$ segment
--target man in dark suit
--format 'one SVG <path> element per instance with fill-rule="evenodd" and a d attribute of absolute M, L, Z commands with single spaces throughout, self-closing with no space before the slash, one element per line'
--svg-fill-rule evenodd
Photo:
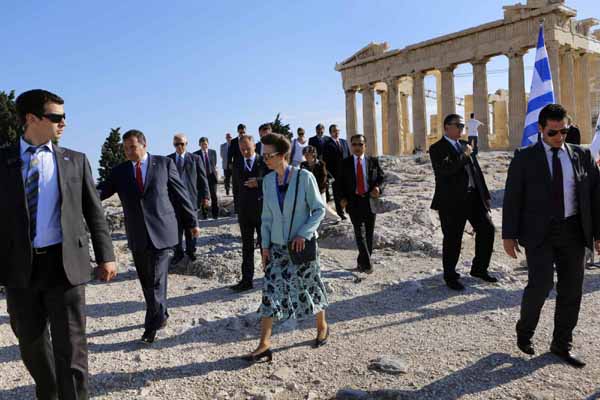
<path fill-rule="evenodd" d="M 578 145 L 581 144 L 581 136 L 579 128 L 574 124 L 571 117 L 567 115 L 568 131 L 565 141 L 567 143 L 574 144 Z"/>
<path fill-rule="evenodd" d="M 319 123 L 316 127 L 316 135 L 310 138 L 308 144 L 316 148 L 317 154 L 317 158 L 322 161 L 323 154 L 323 150 L 324 142 L 326 138 L 324 136 L 324 132 L 325 128 L 323 124 Z"/>
<path fill-rule="evenodd" d="M 473 150 L 467 142 L 459 140 L 464 126 L 461 115 L 451 114 L 444 118 L 444 136 L 430 147 L 429 152 L 435 176 L 436 185 L 431 208 L 439 212 L 443 238 L 443 248 L 442 253 L 444 273 L 444 279 L 448 287 L 454 290 L 464 290 L 464 286 L 459 281 L 460 276 L 455 270 L 459 259 L 464 228 L 468 219 L 475 232 L 475 256 L 472 262 L 470 274 L 488 282 L 497 282 L 496 278 L 489 275 L 488 270 L 493 248 L 495 229 L 491 219 L 490 196 L 483 174 L 476 158 L 472 156 Z"/>
<path fill-rule="evenodd" d="M 86 225 L 90 234 L 98 267 L 96 275 L 107 282 L 116 275 L 115 257 L 104 212 L 96 191 L 89 163 L 84 154 L 52 144 L 52 140 L 60 138 L 66 126 L 63 99 L 52 93 L 38 89 L 23 93 L 16 100 L 17 114 L 26 131 L 17 143 L 0 149 L 0 185 L 4 193 L 0 197 L 0 250 L 3 258 L 0 264 L 0 284 L 6 286 L 6 298 L 11 327 L 17 338 L 23 362 L 34 380 L 38 399 L 88 399 L 88 350 L 86 338 L 85 285 L 92 277 Z"/>
<path fill-rule="evenodd" d="M 503 207 L 503 226 L 502 233 L 504 249 L 510 257 L 517 258 L 520 243 L 524 248 L 528 267 L 528 283 L 523 293 L 520 316 L 516 327 L 518 348 L 527 354 L 535 354 L 532 340 L 544 302 L 553 287 L 554 268 L 557 273 L 555 323 L 551 351 L 573 366 L 582 367 L 586 364 L 572 352 L 572 333 L 577 323 L 582 295 L 585 248 L 600 250 L 600 175 L 589 149 L 564 143 L 568 132 L 565 109 L 559 104 L 549 104 L 541 110 L 538 119 L 542 140 L 533 145 L 517 150 L 508 170 Z"/>
<path fill-rule="evenodd" d="M 259 126 L 258 134 L 259 132 L 259 140 L 257 144 L 256 143 L 256 148 L 255 153 L 261 156 L 262 156 L 262 143 L 260 142 L 260 138 L 264 137 L 265 135 L 273 133 L 272 132 L 272 124 L 270 123 L 264 123 Z"/>
<path fill-rule="evenodd" d="M 199 141 L 200 149 L 193 154 L 198 156 L 206 172 L 211 203 L 212 218 L 217 220 L 219 213 L 218 199 L 217 192 L 218 177 L 217 164 L 217 156 L 216 151 L 208 148 L 209 145 L 208 138 L 202 136 Z M 202 206 L 202 214 L 204 219 L 208 219 L 208 205 Z"/>
<path fill-rule="evenodd" d="M 242 280 L 231 288 L 235 291 L 242 292 L 253 288 L 255 240 L 254 233 L 256 232 L 259 244 L 260 240 L 262 205 L 262 178 L 270 171 L 260 156 L 256 154 L 254 141 L 252 136 L 246 135 L 240 139 L 240 146 L 243 157 L 244 167 L 240 173 L 240 184 L 239 191 L 240 201 L 243 205 L 238 216 L 243 245 Z"/>
<path fill-rule="evenodd" d="M 339 138 L 340 131 L 336 124 L 334 124 L 329 127 L 330 138 L 325 138 L 323 145 L 323 161 L 325 162 L 327 170 L 334 179 L 333 184 L 333 192 L 336 211 L 338 215 L 342 220 L 346 220 L 347 218 L 341 205 L 339 195 L 341 192 L 338 187 L 338 174 L 342 160 L 350 156 L 350 151 L 346 140 Z"/>
<path fill-rule="evenodd" d="M 195 208 L 189 198 L 187 190 L 180 178 L 175 163 L 170 158 L 148 154 L 146 148 L 146 139 L 143 133 L 137 130 L 130 130 L 123 135 L 123 146 L 127 161 L 115 167 L 107 179 L 100 187 L 102 200 L 110 197 L 117 192 L 123 207 L 128 245 L 133 255 L 134 262 L 142 288 L 146 304 L 145 330 L 141 340 L 145 343 L 153 343 L 158 330 L 166 326 L 169 315 L 167 309 L 167 279 L 170 251 L 179 241 L 177 216 L 179 216 L 185 229 L 191 230 L 192 236 L 197 237 L 199 233 Z"/>
<path fill-rule="evenodd" d="M 229 147 L 227 159 L 227 163 L 229 167 L 232 171 L 232 186 L 234 201 L 234 211 L 237 215 L 239 212 L 239 201 L 238 197 L 237 192 L 239 185 L 239 173 L 241 170 L 241 163 L 242 155 L 239 146 L 239 138 L 246 134 L 246 126 L 243 124 L 239 124 L 237 128 L 238 136 L 232 140 Z"/>
<path fill-rule="evenodd" d="M 350 138 L 353 155 L 343 160 L 338 173 L 339 184 L 337 185 L 341 206 L 347 210 L 354 228 L 355 237 L 359 253 L 357 260 L 357 270 L 362 272 L 371 273 L 373 269 L 371 258 L 373 247 L 373 235 L 376 216 L 371 210 L 369 197 L 378 198 L 381 193 L 381 189 L 384 179 L 384 174 L 376 157 L 365 156 L 366 140 L 363 135 L 357 134 Z"/>
<path fill-rule="evenodd" d="M 173 143 L 176 152 L 167 156 L 175 162 L 181 181 L 185 186 L 191 202 L 195 209 L 208 207 L 209 189 L 205 167 L 197 155 L 187 152 L 187 147 L 188 141 L 186 135 L 179 133 L 174 136 Z M 179 242 L 175 248 L 175 254 L 171 261 L 172 266 L 178 263 L 184 258 L 183 239 L 185 235 L 186 245 L 185 255 L 186 253 L 191 261 L 195 261 L 196 241 L 192 235 L 190 230 L 184 228 L 182 217 L 177 214 Z"/>
<path fill-rule="evenodd" d="M 222 162 L 222 166 L 224 173 L 224 186 L 227 196 L 229 196 L 231 185 L 231 180 L 232 172 L 227 162 L 227 159 L 229 147 L 232 140 L 231 134 L 229 132 L 225 134 L 226 142 L 221 144 L 220 149 L 220 154 Z"/>

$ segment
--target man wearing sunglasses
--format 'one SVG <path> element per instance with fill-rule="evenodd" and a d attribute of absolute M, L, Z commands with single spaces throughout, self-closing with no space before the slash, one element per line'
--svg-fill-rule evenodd
<path fill-rule="evenodd" d="M 173 142 L 175 152 L 167 156 L 174 161 L 182 181 L 186 188 L 190 199 L 193 206 L 196 210 L 208 206 L 209 193 L 207 175 L 203 164 L 198 156 L 187 151 L 188 141 L 186 135 L 179 133 L 174 135 Z M 196 240 L 191 234 L 190 230 L 184 229 L 182 215 L 177 215 L 179 238 L 179 242 L 175 248 L 175 253 L 171 262 L 172 266 L 178 263 L 184 258 L 183 240 L 182 239 L 185 235 L 186 246 L 185 253 L 191 261 L 195 261 Z"/>
<path fill-rule="evenodd" d="M 459 260 L 465 223 L 469 221 L 475 232 L 475 255 L 472 261 L 470 275 L 492 283 L 498 280 L 489 274 L 488 269 L 492 253 L 495 231 L 490 212 L 490 195 L 483 174 L 476 158 L 472 156 L 474 150 L 467 142 L 459 140 L 464 128 L 461 115 L 451 114 L 444 118 L 444 136 L 430 147 L 429 152 L 435 176 L 435 189 L 431 209 L 438 210 L 443 234 L 442 258 L 445 282 L 450 289 L 460 291 L 465 289 L 459 280 L 460 276 L 456 271 L 456 266 Z"/>
<path fill-rule="evenodd" d="M 582 367 L 586 364 L 572 352 L 572 333 L 577 323 L 582 295 L 585 247 L 600 252 L 600 175 L 590 151 L 579 146 L 564 143 L 568 132 L 566 111 L 560 104 L 551 104 L 541 109 L 538 120 L 541 140 L 531 146 L 517 150 L 509 168 L 504 196 L 502 233 L 504 249 L 509 256 L 516 259 L 520 252 L 519 245 L 524 246 L 528 269 L 528 283 L 523 293 L 519 320 L 516 327 L 518 348 L 526 354 L 536 354 L 532 340 L 545 300 L 552 289 L 555 269 L 557 273 L 555 323 L 550 351 L 572 366 Z"/>
<path fill-rule="evenodd" d="M 347 210 L 354 228 L 355 238 L 359 252 L 357 260 L 357 268 L 358 272 L 372 273 L 373 267 L 371 257 L 373 249 L 373 236 L 376 216 L 371 210 L 369 197 L 378 198 L 381 193 L 381 189 L 384 179 L 384 174 L 376 157 L 365 156 L 366 146 L 366 138 L 362 135 L 358 134 L 351 137 L 351 150 L 353 155 L 344 159 L 340 167 L 338 177 L 339 182 L 337 195 L 340 199 L 341 206 Z"/>
<path fill-rule="evenodd" d="M 84 154 L 58 146 L 52 142 L 60 138 L 66 126 L 63 99 L 53 93 L 38 89 L 23 93 L 16 100 L 17 113 L 24 128 L 24 134 L 17 143 L 0 149 L 0 186 L 3 192 L 0 198 L 0 250 L 2 258 L 0 265 L 0 284 L 6 286 L 7 304 L 11 327 L 18 340 L 22 359 L 34 381 L 37 399 L 88 399 L 88 349 L 86 339 L 85 285 L 92 277 L 87 230 L 90 234 L 98 267 L 96 271 L 97 277 L 105 281 L 111 280 L 117 273 L 111 238 L 101 202 L 98 197 L 89 163 Z"/>

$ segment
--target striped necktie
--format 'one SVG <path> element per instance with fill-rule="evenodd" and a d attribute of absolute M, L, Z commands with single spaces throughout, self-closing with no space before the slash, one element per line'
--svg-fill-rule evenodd
<path fill-rule="evenodd" d="M 30 223 L 30 238 L 33 243 L 36 233 L 37 213 L 39 186 L 39 180 L 40 176 L 39 171 L 39 162 L 38 155 L 41 148 L 31 146 L 26 150 L 30 154 L 30 158 L 25 183 L 25 190 Z"/>

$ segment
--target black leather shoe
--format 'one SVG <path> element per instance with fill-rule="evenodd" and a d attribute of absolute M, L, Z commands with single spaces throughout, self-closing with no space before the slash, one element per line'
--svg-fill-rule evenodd
<path fill-rule="evenodd" d="M 239 357 L 243 360 L 251 363 L 255 363 L 262 360 L 264 357 L 266 360 L 266 362 L 272 362 L 272 358 L 273 358 L 271 349 L 269 348 L 258 354 L 252 354 L 252 353 Z"/>
<path fill-rule="evenodd" d="M 550 350 L 553 354 L 557 356 L 570 365 L 577 368 L 582 368 L 587 364 L 575 354 L 569 350 L 562 350 L 554 346 L 551 346 Z"/>
<path fill-rule="evenodd" d="M 239 292 L 247 291 L 253 289 L 253 284 L 250 282 L 246 282 L 242 281 L 237 284 L 233 286 L 229 287 L 234 291 Z"/>
<path fill-rule="evenodd" d="M 321 347 L 327 344 L 328 343 L 329 333 L 329 326 L 327 326 L 326 331 L 325 337 L 322 339 L 319 338 L 318 335 L 315 341 L 315 346 L 316 348 Z"/>
<path fill-rule="evenodd" d="M 470 275 L 474 277 L 478 278 L 482 280 L 490 283 L 494 283 L 498 282 L 498 279 L 490 275 L 486 272 L 480 273 L 482 272 L 471 272 Z"/>
<path fill-rule="evenodd" d="M 176 253 L 171 260 L 171 265 L 175 265 L 182 261 L 184 257 L 184 255 L 182 254 Z"/>
<path fill-rule="evenodd" d="M 155 341 L 157 332 L 156 330 L 145 330 L 142 336 L 141 341 L 142 343 L 147 344 L 151 344 Z"/>
<path fill-rule="evenodd" d="M 187 253 L 187 255 L 190 261 L 196 261 L 197 257 L 196 256 L 194 253 Z"/>
<path fill-rule="evenodd" d="M 529 340 L 521 340 L 517 339 L 517 345 L 520 350 L 524 353 L 530 355 L 534 355 L 535 353 L 535 349 L 532 342 Z"/>
<path fill-rule="evenodd" d="M 451 289 L 457 291 L 464 291 L 465 289 L 464 285 L 463 285 L 457 280 L 453 280 L 449 281 L 446 281 L 446 285 Z"/>

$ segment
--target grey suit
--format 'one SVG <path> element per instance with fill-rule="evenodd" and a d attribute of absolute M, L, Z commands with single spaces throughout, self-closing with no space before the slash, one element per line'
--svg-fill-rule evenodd
<path fill-rule="evenodd" d="M 18 339 L 23 361 L 35 381 L 37 397 L 41 399 L 87 399 L 88 362 L 85 329 L 85 285 L 91 278 L 90 254 L 84 220 L 90 233 L 97 263 L 108 262 L 115 259 L 111 240 L 103 209 L 97 194 L 89 162 L 84 154 L 69 149 L 53 146 L 57 170 L 60 195 L 59 201 L 62 242 L 34 252 L 29 233 L 30 220 L 25 195 L 19 145 L 0 149 L 0 186 L 4 192 L 0 199 L 0 250 L 4 260 L 0 264 L 0 283 L 7 287 L 7 302 L 11 326 Z M 48 321 L 52 332 L 52 345 L 48 331 Z"/>
<path fill-rule="evenodd" d="M 224 173 L 224 184 L 226 193 L 228 196 L 231 188 L 231 181 L 232 171 L 227 162 L 228 152 L 229 148 L 229 144 L 226 142 L 220 145 L 220 154 L 222 162 L 222 166 Z"/>
<path fill-rule="evenodd" d="M 123 206 L 128 243 L 133 255 L 134 261 L 142 287 L 147 306 L 145 324 L 146 330 L 158 330 L 168 317 L 166 301 L 167 275 L 170 249 L 179 243 L 177 215 L 181 218 L 181 223 L 186 230 L 197 226 L 197 219 L 195 209 L 189 198 L 187 190 L 181 181 L 175 163 L 168 157 L 148 155 L 148 167 L 144 184 L 144 190 L 141 194 L 135 182 L 133 164 L 128 160 L 113 169 L 109 177 L 100 188 L 102 200 L 118 193 Z"/>

